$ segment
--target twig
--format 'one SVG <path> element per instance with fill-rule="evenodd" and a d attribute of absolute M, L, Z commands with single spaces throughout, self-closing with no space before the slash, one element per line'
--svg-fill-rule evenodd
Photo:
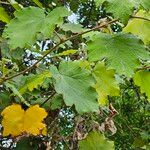
<path fill-rule="evenodd" d="M 50 96 L 39 106 L 42 106 L 46 103 L 54 96 L 56 92 L 54 92 L 56 91 L 52 92 L 51 96 Z"/>
<path fill-rule="evenodd" d="M 0 4 L 11 5 L 10 3 L 6 2 L 0 1 Z"/>
<path fill-rule="evenodd" d="M 150 66 L 143 66 L 145 67 L 138 68 L 137 71 L 141 70 L 150 69 Z"/>
<path fill-rule="evenodd" d="M 54 46 L 54 47 L 47 51 L 47 53 L 42 56 L 38 61 L 31 66 L 20 72 L 16 74 L 9 77 L 2 78 L 0 82 L 0 85 L 4 83 L 2 82 L 4 82 L 8 80 L 12 79 L 25 73 L 29 71 L 33 68 L 40 62 L 49 54 L 62 44 L 68 41 L 69 40 L 75 39 L 77 37 L 90 32 L 93 31 L 97 30 L 98 29 L 106 26 L 113 23 L 118 21 L 118 19 L 115 19 L 99 26 L 97 26 L 91 29 L 84 31 L 72 36 L 65 39 L 64 39 Z"/>
<path fill-rule="evenodd" d="M 150 21 L 150 19 L 138 16 L 131 16 L 131 18 L 141 19 L 146 21 Z"/>
<path fill-rule="evenodd" d="M 55 35 L 59 38 L 60 41 L 64 41 L 63 40 L 55 30 L 54 31 Z"/>

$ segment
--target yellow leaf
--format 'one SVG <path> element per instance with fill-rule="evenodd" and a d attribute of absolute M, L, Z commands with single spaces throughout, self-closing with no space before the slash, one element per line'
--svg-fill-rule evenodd
<path fill-rule="evenodd" d="M 135 18 L 133 18 L 133 19 L 129 21 L 127 25 L 123 30 L 123 32 L 124 32 L 128 33 L 129 32 L 140 37 L 141 39 L 142 41 L 143 39 L 144 44 L 148 45 L 149 43 L 150 45 L 150 30 L 149 32 L 150 26 L 150 22 L 147 20 Z M 136 15 L 136 17 L 141 17 L 145 18 L 150 19 L 150 12 L 147 12 L 143 10 L 139 10 Z"/>
<path fill-rule="evenodd" d="M 97 63 L 95 67 L 93 72 L 94 74 L 94 76 L 97 82 L 95 86 L 94 86 L 98 94 L 98 97 L 99 95 L 98 101 L 100 105 L 106 105 L 108 102 L 108 96 L 118 96 L 119 94 L 119 87 L 115 79 L 115 70 L 111 69 L 107 69 L 104 63 L 105 62 L 101 62 Z"/>
<path fill-rule="evenodd" d="M 20 135 L 23 131 L 23 118 L 25 111 L 22 109 L 20 105 L 14 104 L 12 105 L 7 107 L 2 111 L 1 115 L 3 116 L 2 125 L 4 129 L 3 132 L 3 136 L 8 136 L 10 133 L 13 137 L 14 136 Z"/>
<path fill-rule="evenodd" d="M 44 129 L 45 125 L 46 124 L 42 123 L 43 120 L 47 115 L 46 111 L 42 108 L 39 107 L 39 105 L 34 105 L 36 106 L 32 106 L 28 109 L 27 110 L 25 113 L 24 118 L 24 131 L 26 131 L 28 133 L 35 135 L 39 135 L 43 129 Z"/>
<path fill-rule="evenodd" d="M 63 52 L 58 54 L 58 56 L 66 56 L 71 55 L 77 53 L 77 50 L 74 50 L 73 49 L 64 51 Z"/>
<path fill-rule="evenodd" d="M 3 132 L 3 136 L 9 136 L 7 135 L 16 136 L 23 134 L 24 133 L 35 135 L 43 134 L 42 133 L 42 131 L 45 130 L 46 126 L 43 122 L 42 124 L 43 119 L 47 116 L 47 112 L 42 108 L 39 107 L 39 105 L 36 105 L 32 106 L 25 111 L 21 108 L 21 106 L 17 104 L 13 104 L 13 105 L 7 107 L 2 111 L 1 115 L 3 116 L 2 125 L 4 129 Z"/>

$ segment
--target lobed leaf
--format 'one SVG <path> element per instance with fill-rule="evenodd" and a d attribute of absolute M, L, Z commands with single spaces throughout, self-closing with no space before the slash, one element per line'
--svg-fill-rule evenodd
<path fill-rule="evenodd" d="M 109 69 L 109 70 L 106 68 L 104 63 L 102 62 L 98 63 L 97 63 L 94 69 L 93 73 L 97 82 L 95 86 L 97 93 L 98 91 L 99 99 L 99 104 L 104 105 L 108 102 L 107 101 L 108 97 L 106 96 L 118 96 L 119 94 L 119 86 L 118 86 L 114 76 L 115 75 L 115 71 L 113 69 Z"/>
<path fill-rule="evenodd" d="M 46 71 L 42 72 L 42 73 L 30 76 L 27 77 L 26 80 L 25 84 L 20 88 L 19 92 L 22 94 L 24 94 L 28 89 L 30 92 L 33 91 L 35 89 L 36 89 L 40 86 L 42 85 L 46 78 L 50 78 L 52 76 L 50 72 L 49 71 Z"/>
<path fill-rule="evenodd" d="M 15 136 L 22 135 L 20 134 L 26 133 L 34 135 L 38 135 L 42 133 L 42 130 L 46 127 L 44 123 L 42 123 L 43 120 L 47 115 L 46 111 L 42 108 L 39 107 L 39 105 L 35 105 L 30 107 L 25 111 L 21 108 L 21 105 L 15 104 L 14 104 L 7 107 L 2 111 L 1 115 L 3 116 L 2 125 L 4 129 L 3 130 L 3 136 L 9 136 L 7 135 Z"/>
<path fill-rule="evenodd" d="M 9 43 L 11 48 L 14 49 L 18 47 L 23 48 L 29 45 L 29 46 L 33 45 L 36 41 L 37 37 L 37 34 L 41 33 L 45 38 L 47 38 L 52 35 L 56 25 L 60 26 L 63 22 L 63 17 L 64 17 L 70 14 L 69 13 L 64 7 L 58 7 L 56 8 L 46 15 L 45 14 L 44 10 L 36 7 L 27 7 L 29 8 L 24 8 L 15 12 L 15 18 L 11 20 L 4 32 L 3 36 L 6 38 L 8 38 Z"/>
<path fill-rule="evenodd" d="M 94 131 L 90 133 L 89 133 L 85 139 L 79 142 L 79 150 L 114 150 L 114 143 L 106 140 L 103 135 L 98 132 Z"/>
<path fill-rule="evenodd" d="M 127 25 L 123 30 L 124 32 L 129 33 L 129 32 L 135 35 L 139 36 L 139 38 L 141 38 L 145 44 L 148 44 L 146 45 L 150 44 L 150 21 L 149 21 L 142 19 L 133 18 L 133 19 L 129 21 Z M 150 19 L 150 12 L 148 12 L 148 13 L 142 10 L 139 10 L 135 16 L 139 17 L 143 17 L 149 19 Z"/>
<path fill-rule="evenodd" d="M 98 109 L 98 104 L 96 100 L 97 96 L 96 92 L 92 86 L 93 86 L 95 82 L 89 70 L 88 70 L 81 68 L 79 63 L 77 62 L 61 62 L 58 70 L 55 66 L 51 67 L 51 71 L 55 80 L 54 84 L 56 92 L 63 95 L 64 100 L 67 106 L 71 106 L 74 104 L 77 111 L 77 112 L 81 113 L 88 112 L 96 112 L 100 109 Z"/>
<path fill-rule="evenodd" d="M 125 34 L 121 33 L 112 35 L 103 33 L 97 33 L 96 31 L 96 34 L 91 36 L 91 40 L 92 41 L 88 42 L 87 48 L 88 52 L 88 57 L 90 61 L 96 61 L 106 58 L 107 62 L 107 66 L 111 69 L 115 69 L 118 74 L 122 75 L 122 74 L 127 76 L 128 77 L 132 77 L 134 73 L 134 70 L 140 66 L 140 62 L 139 59 L 146 60 L 150 59 L 149 58 L 149 54 L 146 50 L 144 46 L 140 41 L 138 38 L 131 34 Z"/>

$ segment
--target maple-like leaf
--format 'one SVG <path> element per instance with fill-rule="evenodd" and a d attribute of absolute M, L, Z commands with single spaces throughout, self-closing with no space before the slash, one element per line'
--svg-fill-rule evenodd
<path fill-rule="evenodd" d="M 4 32 L 3 36 L 6 38 L 8 38 L 9 43 L 11 48 L 14 49 L 18 47 L 23 48 L 27 46 L 28 45 L 32 45 L 36 42 L 37 36 L 37 34 L 41 33 L 45 38 L 47 38 L 52 35 L 53 32 L 56 25 L 60 26 L 63 22 L 63 17 L 64 17 L 70 14 L 68 12 L 64 7 L 58 7 L 53 10 L 47 15 L 45 15 L 44 9 L 42 9 L 35 7 L 27 7 L 29 8 L 24 8 L 15 12 L 15 18 L 11 20 Z"/>
<path fill-rule="evenodd" d="M 112 13 L 115 18 L 119 18 L 120 19 L 122 23 L 126 24 L 130 17 L 130 15 L 132 15 L 134 8 L 133 10 L 134 6 L 133 3 L 129 0 L 123 0 L 125 1 L 119 0 L 107 0 L 108 2 L 108 6 L 107 4 L 106 10 L 111 13 Z"/>
<path fill-rule="evenodd" d="M 41 134 L 43 129 L 45 129 L 46 125 L 43 123 L 42 122 L 43 120 L 47 115 L 46 111 L 42 108 L 39 107 L 39 105 L 35 105 L 33 106 L 32 106 L 25 111 L 24 120 L 23 119 L 24 123 L 23 121 L 24 127 L 24 131 L 25 131 L 30 134 L 34 135 L 38 135 Z"/>
<path fill-rule="evenodd" d="M 79 141 L 79 150 L 114 150 L 114 143 L 106 140 L 104 136 L 105 135 L 103 135 L 98 132 L 94 131 L 90 133 L 89 133 L 85 139 L 81 141 Z"/>
<path fill-rule="evenodd" d="M 19 92 L 22 94 L 24 94 L 27 90 L 32 91 L 33 91 L 33 90 L 38 88 L 38 86 L 42 85 L 46 78 L 50 78 L 52 76 L 50 72 L 49 71 L 45 71 L 39 74 L 33 75 L 32 75 L 26 78 L 26 81 L 24 85 L 20 88 Z"/>
<path fill-rule="evenodd" d="M 136 85 L 140 87 L 141 93 L 145 93 L 148 98 L 149 102 L 150 100 L 150 71 L 143 71 L 145 70 L 141 71 L 136 72 L 136 73 L 134 77 L 134 81 Z"/>
<path fill-rule="evenodd" d="M 97 64 L 96 65 L 93 72 L 96 80 L 97 82 L 95 86 L 97 93 L 98 91 L 99 98 L 99 102 L 101 105 L 105 105 L 107 102 L 108 95 L 111 96 L 118 96 L 119 94 L 119 86 L 118 86 L 114 76 L 115 72 L 113 69 L 109 69 L 109 70 L 106 68 L 104 63 L 102 62 L 101 62 Z"/>
<path fill-rule="evenodd" d="M 51 71 L 55 80 L 54 84 L 56 92 L 63 95 L 64 100 L 67 106 L 71 106 L 74 104 L 76 109 L 79 113 L 90 112 L 97 112 L 98 110 L 98 103 L 96 99 L 97 98 L 97 94 L 94 88 L 92 87 L 95 83 L 95 81 L 91 74 L 92 73 L 88 70 L 81 68 L 79 63 L 77 62 L 61 62 L 58 69 L 58 71 L 56 67 L 51 67 Z"/>
<path fill-rule="evenodd" d="M 2 125 L 4 129 L 3 130 L 3 136 L 9 136 L 7 135 L 15 136 L 22 135 L 20 134 L 26 133 L 34 135 L 37 135 L 42 134 L 42 130 L 45 128 L 45 124 L 41 122 L 43 121 L 43 120 L 47 115 L 46 111 L 42 108 L 41 108 L 37 105 L 32 106 L 25 111 L 21 108 L 21 105 L 15 104 L 12 105 L 7 107 L 2 111 L 1 115 L 3 116 Z"/>
<path fill-rule="evenodd" d="M 150 45 L 150 22 L 147 20 L 134 18 L 130 20 L 127 25 L 123 30 L 125 32 L 129 32 L 138 36 L 142 39 L 144 43 L 148 45 L 149 43 Z M 139 17 L 143 17 L 149 19 L 150 19 L 150 12 L 142 11 L 144 10 L 139 10 L 135 16 Z"/>
<path fill-rule="evenodd" d="M 122 75 L 123 74 L 127 76 L 127 77 L 131 77 L 134 73 L 134 70 L 140 66 L 140 62 L 139 59 L 141 59 L 145 60 L 149 59 L 149 54 L 146 50 L 144 46 L 137 37 L 131 34 L 123 34 L 121 33 L 112 35 L 103 33 L 97 33 L 96 31 L 95 36 L 93 33 L 90 39 L 92 40 L 90 42 L 89 40 L 87 47 L 88 53 L 88 57 L 90 61 L 96 61 L 106 58 L 107 62 L 107 66 L 111 69 L 116 69 L 116 71 L 117 73 Z"/>
<path fill-rule="evenodd" d="M 150 4 L 149 0 L 130 0 L 134 5 L 135 6 L 138 8 L 141 6 L 142 6 L 142 8 L 148 11 L 150 10 Z"/>
<path fill-rule="evenodd" d="M 21 107 L 20 105 L 14 104 L 12 105 L 7 107 L 2 111 L 1 115 L 3 116 L 2 125 L 4 129 L 3 130 L 3 136 L 7 136 L 11 134 L 13 136 L 15 136 L 20 135 L 23 131 L 23 123 L 24 111 Z"/>

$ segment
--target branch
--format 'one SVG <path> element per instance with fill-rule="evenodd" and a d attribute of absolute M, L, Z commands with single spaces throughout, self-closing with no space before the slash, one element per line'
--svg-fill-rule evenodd
<path fill-rule="evenodd" d="M 150 66 L 143 66 L 145 67 L 138 68 L 137 71 L 148 69 L 150 69 Z"/>
<path fill-rule="evenodd" d="M 141 19 L 146 21 L 150 21 L 150 19 L 138 16 L 131 16 L 131 18 Z"/>
<path fill-rule="evenodd" d="M 64 41 L 63 40 L 55 30 L 54 31 L 55 35 L 57 36 L 60 41 Z"/>
<path fill-rule="evenodd" d="M 11 5 L 10 3 L 6 2 L 0 1 L 0 4 Z"/>
<path fill-rule="evenodd" d="M 64 39 L 54 46 L 54 47 L 47 51 L 47 53 L 42 56 L 38 61 L 31 66 L 20 72 L 16 74 L 9 77 L 2 78 L 0 82 L 0 85 L 4 83 L 6 81 L 12 79 L 25 73 L 31 70 L 40 62 L 48 55 L 58 47 L 62 44 L 68 41 L 69 40 L 75 39 L 77 37 L 90 32 L 93 31 L 98 30 L 96 29 L 102 28 L 108 25 L 118 21 L 118 19 L 115 19 L 99 26 L 97 26 L 91 29 L 84 31 L 72 36 L 65 39 Z"/>
<path fill-rule="evenodd" d="M 52 94 L 40 105 L 41 107 L 46 103 L 54 96 L 56 92 L 54 92 L 56 91 L 52 92 Z"/>

